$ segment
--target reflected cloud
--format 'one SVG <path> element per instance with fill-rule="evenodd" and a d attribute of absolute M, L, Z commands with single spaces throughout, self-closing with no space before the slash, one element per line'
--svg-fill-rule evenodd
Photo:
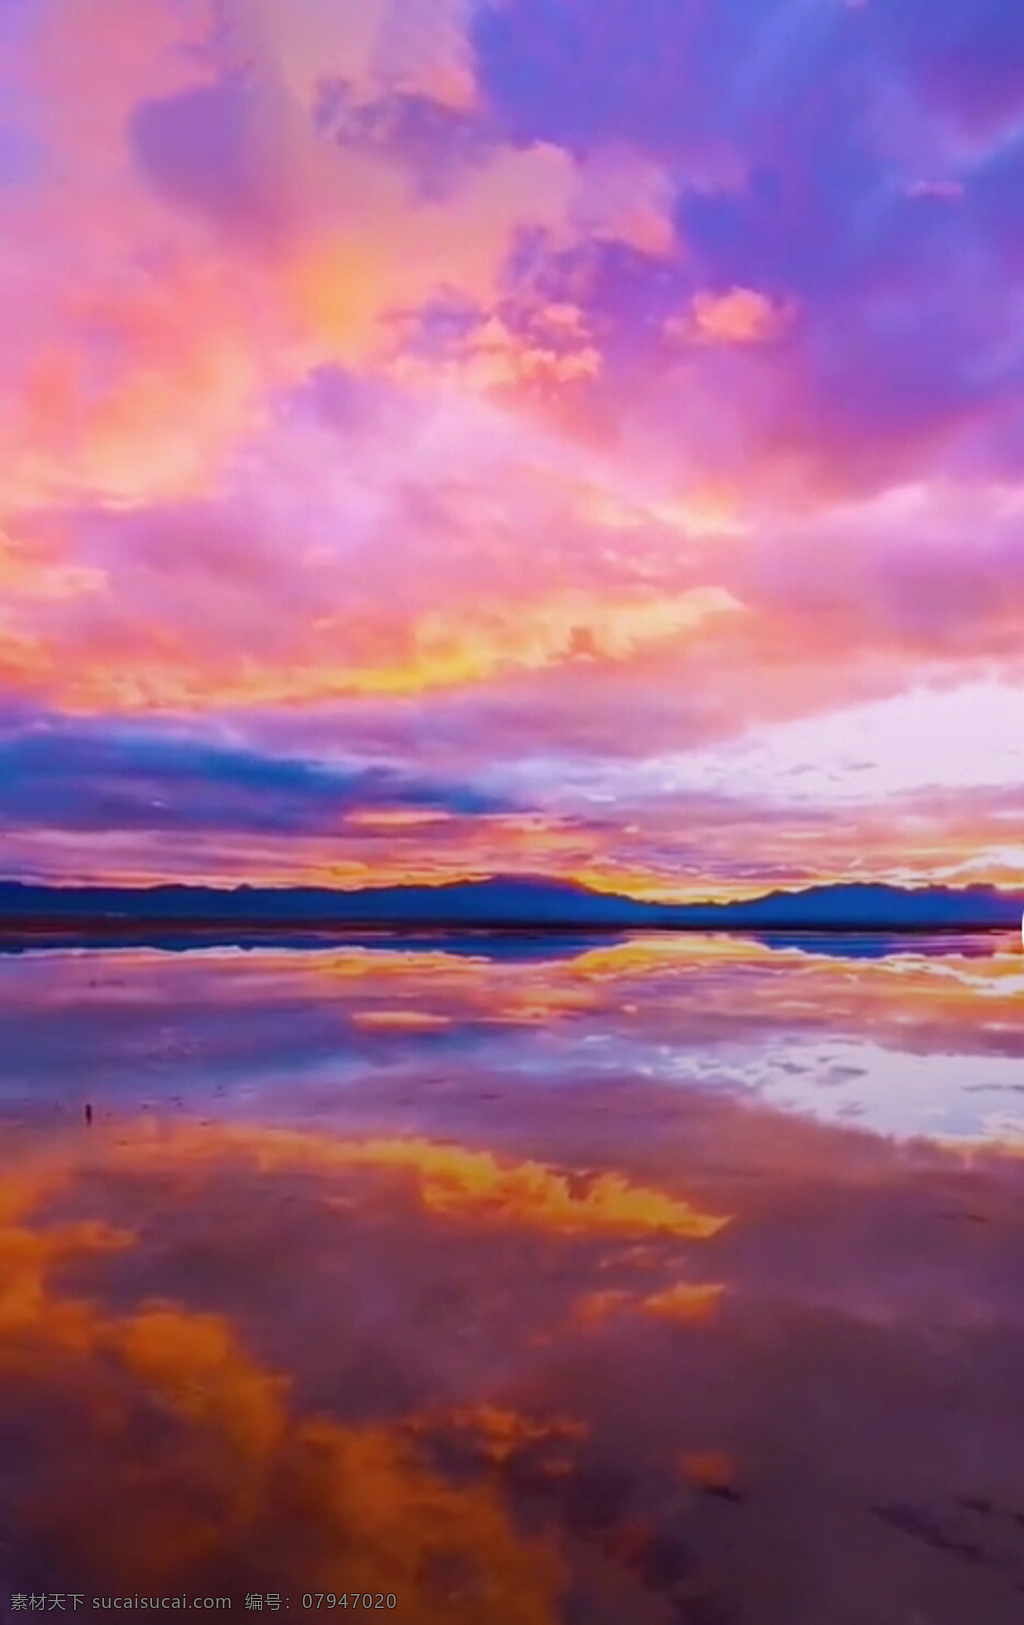
<path fill-rule="evenodd" d="M 346 1141 L 272 1129 L 178 1129 L 168 1139 L 155 1132 L 150 1138 L 128 1141 L 126 1152 L 132 1162 L 158 1166 L 169 1158 L 172 1166 L 234 1155 L 246 1156 L 263 1173 L 294 1169 L 322 1175 L 349 1169 L 408 1172 L 414 1176 L 423 1208 L 438 1215 L 467 1215 L 480 1222 L 537 1226 L 553 1234 L 637 1237 L 657 1233 L 702 1240 L 716 1235 L 729 1221 L 727 1217 L 703 1213 L 666 1193 L 638 1186 L 616 1172 L 567 1174 L 535 1162 L 504 1165 L 490 1153 L 422 1140 L 393 1139 Z"/>
<path fill-rule="evenodd" d="M 564 958 L 541 958 L 532 949 L 495 952 L 490 938 L 383 938 L 304 949 L 266 945 L 169 955 L 149 948 L 33 952 L 0 960 L 0 1106 L 5 1112 L 79 1112 L 90 1098 L 102 1119 L 148 1101 L 149 1108 L 279 1123 L 336 1120 L 341 1105 L 390 1132 L 444 1134 L 445 1103 L 458 1099 L 473 1120 L 494 1117 L 487 1103 L 520 1091 L 523 1113 L 545 1079 L 574 1094 L 587 1081 L 633 1079 L 762 1099 L 830 1121 L 855 1117 L 864 1127 L 899 1135 L 983 1135 L 994 1091 L 1013 1091 L 1024 1050 L 1024 967 L 1018 940 L 999 933 L 981 938 L 918 938 L 889 939 L 878 954 L 854 938 L 841 959 L 834 942 L 654 934 L 576 944 Z"/>
<path fill-rule="evenodd" d="M 1022 1251 L 1020 1158 L 889 1140 L 780 1113 L 733 1096 L 674 1092 L 635 1080 L 628 1097 L 597 1079 L 566 1114 L 553 1081 L 513 1117 L 521 1150 L 484 1148 L 465 1096 L 448 1105 L 470 1134 L 464 1142 L 124 1115 L 116 1126 L 13 1125 L 4 1136 L 0 1254 L 0 1424 L 11 1503 L 12 1588 L 122 1592 L 192 1589 L 236 1596 L 348 1588 L 397 1594 L 403 1614 L 422 1625 L 496 1617 L 521 1625 L 606 1620 L 608 1599 L 630 1621 L 727 1618 L 776 1586 L 780 1617 L 803 1618 L 804 1587 L 837 1596 L 854 1555 L 866 1604 L 879 1619 L 894 1590 L 956 1625 L 1010 1617 L 1024 1557 L 1012 1518 L 1024 1505 L 1021 1397 L 1012 1381 L 1024 1344 L 1016 1266 Z M 783 1574 L 773 1558 L 784 1527 L 794 1560 Z M 919 1530 L 938 1531 L 923 1569 L 914 1544 Z M 498 1113 L 488 1124 L 496 1146 L 510 1134 Z M 957 1550 L 970 1543 L 978 1557 L 958 1569 Z M 903 1508 L 896 1523 L 871 1509 Z"/>
<path fill-rule="evenodd" d="M 991 958 L 1002 945 L 998 934 L 967 937 L 951 934 L 936 936 L 917 935 L 909 941 L 906 936 L 853 933 L 830 935 L 823 933 L 791 934 L 771 931 L 753 939 L 764 946 L 780 951 L 798 949 L 812 955 L 821 955 L 845 960 L 876 959 L 908 954 L 975 959 Z"/>
<path fill-rule="evenodd" d="M 409 1617 L 425 1623 L 479 1618 L 479 1611 L 501 1606 L 504 1617 L 530 1625 L 555 1618 L 561 1566 L 549 1539 L 519 1535 L 493 1484 L 453 1485 L 417 1459 L 413 1441 L 401 1423 L 348 1425 L 291 1411 L 287 1377 L 267 1369 L 248 1352 L 229 1316 L 191 1312 L 175 1302 L 148 1302 L 126 1315 L 110 1314 L 93 1302 L 63 1297 L 50 1281 L 56 1264 L 76 1251 L 131 1244 L 132 1236 L 80 1225 L 55 1233 L 25 1227 L 4 1232 L 0 1257 L 0 1417 L 35 1446 L 19 1534 L 26 1579 L 119 1591 L 175 1589 L 214 1574 L 223 1587 L 244 1572 L 248 1583 L 399 1592 Z M 58 1410 L 75 1417 L 76 1449 L 62 1444 Z M 508 1426 L 509 1451 L 516 1446 L 516 1428 Z"/>
<path fill-rule="evenodd" d="M 576 1304 L 575 1315 L 584 1324 L 599 1323 L 608 1316 L 632 1309 L 669 1319 L 697 1325 L 711 1320 L 725 1291 L 723 1284 L 678 1282 L 661 1291 L 644 1297 L 636 1297 L 624 1290 L 610 1290 L 587 1294 Z"/>
<path fill-rule="evenodd" d="M 314 1238 L 319 1227 L 352 1223 L 368 1242 L 385 1225 L 386 1251 L 463 1248 L 483 1218 L 516 1229 L 538 1225 L 575 1250 L 574 1271 L 595 1272 L 608 1255 L 579 1254 L 580 1246 L 655 1234 L 672 1241 L 709 1239 L 725 1221 L 700 1215 L 683 1202 L 608 1173 L 570 1189 L 570 1180 L 533 1163 L 501 1169 L 495 1158 L 456 1147 L 240 1130 L 154 1132 L 143 1124 L 117 1137 L 90 1138 L 85 1159 L 71 1136 L 39 1145 L 39 1171 L 4 1181 L 4 1227 L 0 1232 L 0 1426 L 31 1442 L 33 1464 L 21 1495 L 20 1548 L 25 1565 L 58 1581 L 116 1590 L 175 1588 L 214 1573 L 222 1586 L 245 1574 L 247 1586 L 340 1587 L 339 1556 L 347 1589 L 395 1592 L 409 1617 L 422 1622 L 475 1619 L 493 1609 L 524 1625 L 557 1620 L 566 1571 L 552 1531 L 520 1532 L 499 1477 L 528 1457 L 535 1472 L 564 1476 L 589 1429 L 584 1421 L 485 1403 L 378 1416 L 335 1417 L 303 1407 L 294 1380 L 251 1346 L 255 1309 L 258 1345 L 283 1338 L 267 1328 L 265 1222 L 226 1237 L 215 1216 L 226 1187 L 234 1210 L 256 1215 L 286 1177 Z M 174 1228 L 205 1232 L 205 1244 L 242 1283 L 249 1311 L 199 1308 L 173 1296 Z M 53 1223 L 60 1204 L 133 1211 L 131 1230 L 96 1219 Z M 415 1360 L 430 1327 L 413 1299 L 395 1305 Z M 326 1260 L 321 1246 L 292 1257 L 305 1292 Z M 429 1459 L 441 1449 L 467 1453 L 474 1472 L 453 1477 Z M 321 1393 L 333 1359 L 331 1339 L 314 1356 Z M 516 1301 L 499 1299 L 483 1312 L 517 1324 Z M 76 1447 L 70 1460 L 59 1414 L 74 1414 Z M 122 1275 L 94 1267 L 115 1250 L 123 1259 Z M 512 1254 L 503 1270 L 514 1281 L 530 1264 Z M 411 1206 L 399 1178 L 414 1174 L 420 1200 Z M 77 1262 L 93 1291 L 67 1290 Z M 295 1325 L 284 1326 L 283 1343 L 295 1363 Z M 206 1274 L 193 1256 L 189 1294 Z M 154 1228 L 154 1204 L 171 1226 Z M 136 1296 L 142 1264 L 147 1293 Z"/>
<path fill-rule="evenodd" d="M 335 931 L 290 932 L 277 930 L 244 933 L 190 928 L 177 932 L 118 927 L 116 944 L 109 933 L 90 931 L 27 933 L 5 930 L 0 938 L 0 956 L 21 955 L 44 948 L 51 951 L 123 948 L 149 948 L 171 953 L 193 952 L 208 948 L 266 949 L 296 951 L 353 946 L 385 953 L 428 953 L 439 949 L 443 954 L 500 962 L 538 961 L 545 963 L 578 957 L 624 939 L 612 931 L 589 936 L 553 930 L 531 935 L 524 931 L 475 931 L 456 936 L 447 932 L 408 936 L 389 931 L 340 937 Z"/>

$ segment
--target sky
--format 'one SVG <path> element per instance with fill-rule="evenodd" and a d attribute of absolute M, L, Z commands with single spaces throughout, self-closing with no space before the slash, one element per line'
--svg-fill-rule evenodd
<path fill-rule="evenodd" d="M 363 885 L 537 872 L 648 898 L 731 897 L 831 881 L 1024 884 L 1024 11 L 999 0 L 493 0 L 0 0 L 0 876 L 58 882 Z"/>

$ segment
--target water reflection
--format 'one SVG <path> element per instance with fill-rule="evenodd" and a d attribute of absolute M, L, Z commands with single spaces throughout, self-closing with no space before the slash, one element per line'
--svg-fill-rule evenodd
<path fill-rule="evenodd" d="M 4 1116 L 0 1232 L 0 1605 L 16 1594 L 201 1593 L 282 1597 L 299 1614 L 306 1592 L 393 1594 L 404 1621 L 613 1624 L 986 1624 L 1024 1618 L 1024 1178 L 1019 1100 L 1024 1033 L 1020 946 L 1008 938 L 935 956 L 918 943 L 879 958 L 729 940 L 632 938 L 554 960 L 447 952 L 441 943 L 168 955 L 149 949 L 27 955 L 0 963 L 0 1049 Z"/>
<path fill-rule="evenodd" d="M 314 950 L 215 948 L 184 954 L 145 949 L 40 952 L 0 961 L 0 1106 L 24 1112 L 79 1110 L 86 1095 L 96 1095 L 105 1110 L 182 1103 L 194 1109 L 295 1120 L 406 1102 L 405 1126 L 432 1126 L 437 1102 L 470 1078 L 513 1088 L 563 1089 L 584 1082 L 646 1079 L 681 1088 L 708 1088 L 898 1135 L 1013 1137 L 1019 1132 L 1024 1042 L 1024 960 L 1015 937 L 908 939 L 882 953 L 854 938 L 840 959 L 837 940 L 763 943 L 739 938 L 649 936 L 584 945 L 557 942 L 545 959 L 537 939 L 376 940 Z"/>

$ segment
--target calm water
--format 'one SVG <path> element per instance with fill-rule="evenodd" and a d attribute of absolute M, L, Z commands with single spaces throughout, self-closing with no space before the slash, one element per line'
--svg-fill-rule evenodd
<path fill-rule="evenodd" d="M 1024 1618 L 1024 965 L 1019 938 L 774 945 L 726 938 L 632 938 L 605 943 L 383 942 L 316 949 L 42 952 L 0 956 L 0 1608 L 20 1619 L 13 1597 L 82 1596 L 81 1616 L 107 1617 L 112 1596 L 222 1596 L 299 1616 L 345 1591 L 412 1625 L 1009 1625 Z"/>

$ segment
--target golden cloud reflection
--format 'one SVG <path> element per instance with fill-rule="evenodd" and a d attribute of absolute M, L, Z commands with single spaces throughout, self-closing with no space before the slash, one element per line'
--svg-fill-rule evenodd
<path fill-rule="evenodd" d="M 219 1585 L 395 1592 L 404 1617 L 428 1625 L 500 1617 L 514 1625 L 555 1625 L 567 1576 L 553 1532 L 519 1527 L 501 1478 L 527 1459 L 541 1482 L 570 1475 L 589 1426 L 580 1418 L 486 1402 L 344 1419 L 303 1403 L 294 1374 L 259 1349 L 268 1338 L 264 1294 L 283 1180 L 317 1238 L 325 1225 L 354 1224 L 366 1247 L 384 1224 L 399 1251 L 467 1244 L 494 1229 L 545 1236 L 576 1249 L 577 1267 L 594 1273 L 623 1240 L 660 1235 L 669 1244 L 710 1240 L 729 1221 L 613 1174 L 583 1175 L 427 1140 L 352 1139 L 243 1127 L 167 1129 L 135 1123 L 80 1139 L 65 1133 L 50 1141 L 25 1173 L 4 1179 L 0 1257 L 0 1433 L 12 1425 L 30 1439 L 33 1467 L 23 1491 L 19 1541 L 34 1562 L 54 1564 L 77 1588 L 171 1590 L 216 1574 Z M 249 1313 L 189 1305 L 168 1289 L 166 1239 L 176 1226 L 201 1227 L 189 1257 L 216 1251 L 226 1192 L 240 1212 L 239 1257 L 217 1287 L 223 1299 L 245 1278 Z M 323 1240 L 295 1254 L 296 1287 L 315 1293 L 309 1262 Z M 319 1352 L 328 1368 L 352 1332 L 342 1324 Z M 143 1293 L 118 1291 L 115 1258 Z M 132 1219 L 68 1217 L 87 1208 Z M 453 1448 L 472 1470 L 451 1472 Z M 598 1245 L 588 1265 L 578 1249 Z"/>
<path fill-rule="evenodd" d="M 34 1364 L 23 1374 L 29 1400 L 73 1402 L 84 1471 L 58 1450 L 27 1508 L 31 1533 L 58 1548 L 81 1583 L 125 1589 L 173 1589 L 214 1569 L 281 1587 L 392 1591 L 403 1598 L 403 1612 L 416 1622 L 470 1621 L 496 1607 L 518 1625 L 555 1621 L 561 1573 L 552 1543 L 518 1534 L 494 1484 L 455 1485 L 418 1460 L 414 1441 L 399 1423 L 347 1427 L 325 1418 L 296 1416 L 288 1406 L 288 1381 L 252 1360 L 226 1317 L 191 1313 L 175 1305 L 154 1305 L 122 1320 L 82 1309 L 74 1367 L 59 1363 L 51 1328 L 62 1319 L 58 1299 L 41 1311 L 33 1331 Z"/>
<path fill-rule="evenodd" d="M 1018 1396 L 992 1374 L 1015 1369 L 1019 1344 L 1020 1162 L 994 1153 L 970 1159 L 700 1094 L 679 1096 L 637 1081 L 629 1097 L 596 1083 L 550 1102 L 520 1098 L 519 1150 L 508 1137 L 482 1146 L 481 1122 L 459 1100 L 444 1134 L 282 1127 L 143 1112 L 57 1128 L 53 1116 L 5 1133 L 0 1234 L 0 1430 L 8 1482 L 17 1486 L 12 1589 L 149 1591 L 288 1592 L 356 1590 L 394 1592 L 409 1620 L 563 1625 L 569 1603 L 586 1622 L 725 1618 L 771 1578 L 782 1518 L 807 1583 L 830 1584 L 855 1520 L 864 1593 L 878 1620 L 894 1584 L 927 1607 L 948 1593 L 968 1625 L 982 1619 L 963 1587 L 999 1619 L 1023 1565 L 995 1527 L 985 1539 L 964 1534 L 958 1497 L 970 1494 L 1012 1511 L 1024 1506 Z M 921 1502 L 923 1481 L 941 1500 L 914 1523 L 983 1553 L 971 1569 L 923 1571 L 870 1509 Z M 954 1373 L 962 1396 L 954 1414 L 946 1401 Z"/>
<path fill-rule="evenodd" d="M 135 1137 L 114 1147 L 115 1162 L 127 1157 L 133 1166 L 171 1167 L 233 1156 L 247 1158 L 263 1174 L 290 1169 L 323 1176 L 354 1170 L 403 1173 L 412 1176 L 424 1209 L 431 1213 L 497 1223 L 534 1226 L 554 1234 L 634 1237 L 660 1233 L 691 1239 L 713 1238 L 729 1221 L 729 1217 L 701 1212 L 684 1200 L 634 1184 L 618 1173 L 570 1174 L 533 1162 L 503 1163 L 491 1153 L 419 1139 L 343 1140 L 279 1129 L 226 1128 L 184 1129 Z"/>
<path fill-rule="evenodd" d="M 693 1325 L 707 1324 L 714 1317 L 726 1289 L 724 1284 L 707 1282 L 676 1282 L 663 1290 L 646 1296 L 639 1296 L 620 1289 L 609 1289 L 584 1295 L 575 1306 L 576 1318 L 585 1325 L 600 1324 L 610 1316 L 630 1310 L 637 1310 L 668 1320 Z"/>
<path fill-rule="evenodd" d="M 323 1113 L 337 1127 L 333 1101 L 361 1099 L 365 1124 L 436 1138 L 431 1101 L 460 1096 L 474 1114 L 482 1101 L 518 1092 L 526 1080 L 642 1079 L 745 1093 L 812 1117 L 858 1122 L 883 1133 L 944 1139 L 1012 1139 L 1015 1090 L 1024 1043 L 1020 942 L 1009 935 L 861 944 L 855 958 L 827 939 L 774 940 L 648 934 L 617 940 L 517 942 L 468 931 L 461 936 L 373 937 L 307 951 L 220 946 L 178 957 L 148 947 L 6 959 L 0 979 L 0 1045 L 12 1091 L 65 1107 L 95 1072 L 110 1110 L 139 1093 L 200 1099 L 224 1092 L 226 1077 L 239 1077 L 261 1113 L 284 1123 Z M 454 1139 L 464 1137 L 465 1121 L 455 1121 Z"/>
<path fill-rule="evenodd" d="M 381 1008 L 353 1012 L 353 1020 L 358 1026 L 374 1028 L 416 1031 L 426 1031 L 451 1025 L 452 1018 L 438 1012 L 422 1011 L 410 1009 L 391 1009 Z"/>
<path fill-rule="evenodd" d="M 383 985 L 396 1005 L 416 994 L 421 1015 L 458 1020 L 520 1021 L 536 1010 L 549 1020 L 570 1019 L 578 1012 L 599 1011 L 603 1022 L 614 1021 L 640 999 L 645 1024 L 654 1026 L 663 1012 L 687 1010 L 698 991 L 704 1010 L 726 1004 L 735 1015 L 735 973 L 743 972 L 745 1014 L 767 1021 L 782 1009 L 821 1021 L 841 1020 L 859 1029 L 965 1028 L 1000 1019 L 999 1004 L 1012 1018 L 1022 986 L 1020 944 L 1008 936 L 991 938 L 983 959 L 967 944 L 961 953 L 951 941 L 940 958 L 929 953 L 929 944 L 906 938 L 901 953 L 858 961 L 856 974 L 837 979 L 827 945 L 810 936 L 789 948 L 741 936 L 637 934 L 624 940 L 596 944 L 563 961 L 521 962 L 488 961 L 486 936 L 480 936 L 480 956 L 445 954 L 443 946 L 384 954 L 364 945 L 335 949 L 307 969 L 309 978 L 321 976 L 354 1003 L 359 985 L 378 994 Z M 392 1016 L 362 1011 L 357 1019 L 385 1022 Z M 993 1008 L 978 1010 L 979 998 Z"/>

